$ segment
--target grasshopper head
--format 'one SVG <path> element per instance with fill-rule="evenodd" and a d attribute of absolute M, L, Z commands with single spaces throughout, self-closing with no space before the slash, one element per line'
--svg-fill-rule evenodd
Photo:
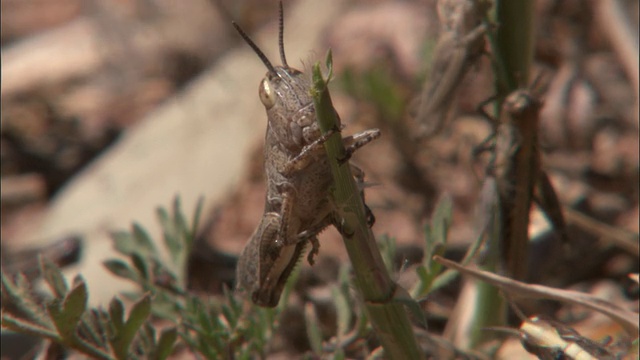
<path fill-rule="evenodd" d="M 289 67 L 286 60 L 283 42 L 283 32 L 282 5 L 280 5 L 280 20 L 279 47 L 282 66 L 274 66 L 259 48 L 237 24 L 232 23 L 238 32 L 259 57 L 268 70 L 259 87 L 259 97 L 267 112 L 269 129 L 275 137 L 280 145 L 292 151 L 299 151 L 309 140 L 305 134 L 306 128 L 315 126 L 315 111 L 310 91 L 311 86 L 310 79 L 299 70 Z"/>

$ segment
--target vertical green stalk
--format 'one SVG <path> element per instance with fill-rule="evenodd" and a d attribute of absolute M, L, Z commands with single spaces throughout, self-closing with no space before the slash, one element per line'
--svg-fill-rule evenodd
<path fill-rule="evenodd" d="M 478 348 L 483 344 L 495 338 L 495 332 L 485 331 L 486 328 L 505 325 L 507 312 L 506 304 L 499 291 L 499 289 L 492 285 L 481 281 L 476 281 L 476 288 L 474 304 L 473 319 L 471 323 L 473 327 L 470 332 L 468 347 L 473 349 Z M 482 267 L 483 270 L 495 272 L 501 260 L 501 254 L 499 245 L 501 233 L 501 215 L 497 200 L 492 207 L 492 224 L 488 227 L 487 242 L 488 252 Z"/>
<path fill-rule="evenodd" d="M 398 300 L 401 290 L 392 280 L 387 271 L 373 234 L 367 223 L 363 202 L 347 161 L 341 162 L 337 159 L 344 159 L 345 151 L 341 135 L 337 131 L 325 144 L 334 180 L 333 198 L 336 204 L 337 216 L 340 222 L 340 231 L 343 236 L 345 246 L 353 266 L 357 285 L 373 327 L 382 345 L 386 359 L 423 359 L 424 355 L 417 344 L 406 310 Z M 312 94 L 318 123 L 323 133 L 340 128 L 339 120 L 333 107 L 327 85 L 328 80 L 323 79 L 319 64 L 313 66 L 313 83 Z M 331 69 L 330 52 L 326 63 Z"/>
<path fill-rule="evenodd" d="M 496 5 L 496 19 L 498 26 L 495 36 L 495 40 L 492 44 L 495 64 L 494 69 L 497 69 L 495 76 L 495 89 L 499 99 L 503 99 L 507 95 L 518 88 L 527 86 L 529 82 L 529 75 L 534 53 L 534 0 L 497 0 Z"/>
<path fill-rule="evenodd" d="M 492 50 L 496 101 L 494 111 L 495 118 L 499 120 L 502 103 L 507 95 L 519 88 L 526 87 L 529 83 L 529 76 L 534 54 L 534 0 L 496 0 L 494 12 L 497 30 L 488 32 L 487 36 Z M 472 322 L 474 329 L 470 332 L 469 347 L 474 348 L 489 340 L 494 334 L 479 329 L 504 324 L 506 317 L 506 304 L 500 295 L 497 288 L 480 281 L 477 286 L 474 313 Z M 495 217 L 494 226 L 495 231 L 491 232 L 487 241 L 488 251 L 486 261 L 483 265 L 484 270 L 495 272 L 501 256 L 499 247 L 501 226 L 499 207 L 494 210 Z M 533 134 L 524 134 L 528 136 Z"/>
<path fill-rule="evenodd" d="M 509 1 L 505 0 L 498 0 L 496 4 L 496 19 L 498 24 L 493 51 L 496 67 L 499 71 L 495 75 L 495 90 L 501 106 L 506 96 L 518 89 L 529 87 L 530 74 L 534 53 L 534 0 Z M 532 193 L 535 182 L 525 170 L 530 168 L 524 162 L 535 162 L 535 145 L 537 137 L 537 115 L 515 121 L 508 118 L 499 118 L 499 122 L 505 126 L 514 126 L 520 139 L 510 139 L 517 142 L 517 150 L 513 149 L 513 153 L 504 155 L 509 158 L 511 171 L 515 172 L 512 186 L 519 189 L 519 194 Z M 509 234 L 526 234 L 522 237 L 514 235 L 503 241 L 510 241 L 510 246 L 519 249 L 526 249 L 528 245 L 527 228 L 523 229 L 510 229 Z M 526 264 L 528 260 L 525 252 L 518 255 L 517 259 L 508 259 L 510 264 Z M 519 214 L 515 209 L 507 208 L 508 214 L 500 214 L 504 217 L 527 216 L 529 214 Z M 528 198 L 521 196 L 517 196 L 516 201 L 522 202 L 516 205 L 528 208 Z M 511 111 L 496 112 L 496 117 L 512 117 Z M 515 273 L 509 274 L 515 276 L 523 276 L 516 271 L 511 269 Z M 527 220 L 517 224 L 528 224 Z M 508 226 L 515 226 L 510 220 Z M 504 151 L 497 148 L 496 151 Z"/>

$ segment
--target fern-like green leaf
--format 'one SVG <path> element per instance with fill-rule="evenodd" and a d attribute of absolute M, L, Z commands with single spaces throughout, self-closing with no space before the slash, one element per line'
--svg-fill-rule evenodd
<path fill-rule="evenodd" d="M 109 313 L 113 327 L 114 327 L 115 332 L 120 332 L 124 326 L 124 305 L 118 297 L 114 297 L 111 301 L 109 305 Z"/>
<path fill-rule="evenodd" d="M 323 341 L 318 318 L 316 313 L 311 303 L 306 303 L 304 309 L 305 321 L 308 338 L 311 346 L 312 351 L 317 355 L 322 354 L 322 345 Z"/>
<path fill-rule="evenodd" d="M 146 260 L 138 253 L 134 253 L 130 255 L 131 260 L 134 267 L 136 269 L 142 280 L 148 281 L 150 277 L 150 275 L 148 269 L 148 264 Z"/>
<path fill-rule="evenodd" d="M 193 241 L 196 236 L 204 205 L 204 197 L 199 197 L 194 214 L 190 232 L 187 238 L 187 245 L 188 249 L 192 249 L 193 245 Z"/>
<path fill-rule="evenodd" d="M 136 247 L 134 241 L 133 236 L 130 232 L 126 231 L 115 231 L 111 232 L 110 236 L 113 240 L 115 249 L 120 253 L 124 255 L 131 255 L 135 251 Z"/>
<path fill-rule="evenodd" d="M 163 232 L 163 238 L 165 247 L 167 248 L 173 262 L 177 262 L 180 258 L 183 251 L 184 251 L 181 237 L 179 235 L 178 229 L 176 223 L 169 215 L 165 208 L 160 208 L 156 210 L 156 215 L 161 225 Z"/>
<path fill-rule="evenodd" d="M 60 340 L 60 338 L 57 333 L 57 332 L 49 328 L 46 328 L 39 325 L 30 321 L 19 318 L 7 313 L 2 312 L 2 328 L 8 329 L 15 332 L 26 334 L 37 337 L 41 337 L 49 339 L 55 341 Z"/>
<path fill-rule="evenodd" d="M 137 283 L 141 282 L 141 279 L 137 272 L 132 269 L 129 264 L 121 260 L 117 259 L 110 259 L 112 260 L 107 260 L 102 263 L 110 272 L 118 277 L 126 279 L 131 280 Z"/>
<path fill-rule="evenodd" d="M 41 273 L 45 281 L 51 289 L 55 297 L 60 299 L 64 298 L 68 291 L 68 287 L 66 281 L 59 268 L 52 262 L 48 258 L 40 256 L 39 260 Z"/>
<path fill-rule="evenodd" d="M 137 246 L 136 251 L 147 256 L 151 256 L 156 254 L 156 249 L 151 238 L 146 230 L 138 223 L 134 223 L 132 227 L 132 233 L 134 242 Z"/>
<path fill-rule="evenodd" d="M 177 339 L 178 335 L 177 328 L 173 327 L 163 330 L 157 343 L 157 346 L 153 354 L 152 359 L 157 360 L 164 360 L 172 353 L 174 349 L 174 345 Z"/>
<path fill-rule="evenodd" d="M 119 328 L 111 342 L 111 344 L 118 359 L 126 359 L 130 349 L 129 348 L 136 334 L 147 318 L 150 314 L 151 310 L 151 297 L 147 293 L 144 297 L 134 304 L 130 312 L 129 317 Z"/>
<path fill-rule="evenodd" d="M 61 337 L 68 340 L 75 339 L 75 330 L 83 314 L 86 309 L 88 296 L 85 282 L 81 282 L 73 287 L 63 300 L 56 299 L 47 305 L 47 308 L 51 318 Z"/>

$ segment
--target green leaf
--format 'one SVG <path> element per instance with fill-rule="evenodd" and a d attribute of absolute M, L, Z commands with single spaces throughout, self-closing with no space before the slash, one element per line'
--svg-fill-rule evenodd
<path fill-rule="evenodd" d="M 24 273 L 19 273 L 15 275 L 15 282 L 14 282 L 16 289 L 19 289 L 21 293 L 22 292 L 27 295 L 30 295 L 29 289 L 31 288 L 31 285 L 29 281 Z"/>
<path fill-rule="evenodd" d="M 191 250 L 193 245 L 193 241 L 197 233 L 200 220 L 204 204 L 204 197 L 200 196 L 198 200 L 194 214 L 193 219 L 190 235 L 188 238 L 187 249 Z"/>
<path fill-rule="evenodd" d="M 325 64 L 328 70 L 327 78 L 326 79 L 326 83 L 330 83 L 333 73 L 333 64 L 332 55 L 332 51 L 329 47 L 329 49 L 325 58 Z"/>
<path fill-rule="evenodd" d="M 317 92 L 317 94 L 312 94 L 312 96 L 320 96 L 320 93 L 324 92 L 327 87 L 327 83 L 323 77 L 319 62 L 313 65 L 312 78 L 314 86 L 311 90 Z"/>
<path fill-rule="evenodd" d="M 447 239 L 447 235 L 452 221 L 452 211 L 453 205 L 452 200 L 450 194 L 446 193 L 439 199 L 436 208 L 431 221 L 434 236 L 437 243 L 445 244 Z"/>
<path fill-rule="evenodd" d="M 406 306 L 409 311 L 412 315 L 418 322 L 421 325 L 426 329 L 427 327 L 427 323 L 426 318 L 424 312 L 418 302 L 413 298 L 411 296 L 407 290 L 398 285 L 397 285 L 395 290 L 394 297 L 394 301 L 402 304 Z"/>
<path fill-rule="evenodd" d="M 85 311 L 87 307 L 88 294 L 85 282 L 80 278 L 80 281 L 76 281 L 73 288 L 71 290 L 67 295 L 63 303 L 63 311 L 65 315 L 77 322 Z"/>
<path fill-rule="evenodd" d="M 20 317 L 33 322 L 41 327 L 53 329 L 53 324 L 49 319 L 44 308 L 38 301 L 34 300 L 33 296 L 30 291 L 29 284 L 24 274 L 19 273 L 15 275 L 15 282 L 11 280 L 4 271 L 1 272 L 2 288 L 2 294 L 4 305 L 10 304 L 15 307 L 16 312 Z M 7 308 L 3 308 L 3 311 L 8 311 Z"/>
<path fill-rule="evenodd" d="M 322 345 L 323 341 L 319 323 L 313 305 L 310 303 L 305 303 L 305 320 L 307 332 L 312 351 L 317 355 L 322 354 Z"/>
<path fill-rule="evenodd" d="M 112 260 L 107 260 L 102 263 L 110 272 L 118 277 L 131 280 L 135 282 L 140 282 L 140 277 L 137 272 L 132 269 L 128 264 L 121 260 L 117 259 L 110 259 Z"/>
<path fill-rule="evenodd" d="M 188 236 L 190 228 L 181 208 L 181 202 L 179 197 L 175 197 L 173 206 L 174 216 L 174 222 L 176 229 L 176 234 L 180 234 L 184 237 Z"/>
<path fill-rule="evenodd" d="M 63 298 L 68 292 L 68 287 L 66 281 L 59 268 L 52 262 L 47 257 L 40 256 L 39 260 L 41 272 L 44 279 L 51 289 L 55 297 L 59 299 Z"/>
<path fill-rule="evenodd" d="M 145 229 L 138 223 L 134 223 L 132 232 L 134 241 L 137 247 L 136 250 L 145 255 L 154 255 L 156 252 L 155 246 L 153 245 L 153 241 Z"/>
<path fill-rule="evenodd" d="M 439 263 L 431 261 L 434 255 L 443 255 L 446 249 L 446 244 L 449 230 L 452 220 L 453 203 L 450 195 L 446 192 L 438 201 L 430 222 L 425 227 L 425 255 L 421 266 L 417 267 L 416 271 L 420 280 L 411 291 L 415 298 L 419 298 L 423 297 L 431 291 L 433 282 L 436 277 L 440 272 L 442 267 Z"/>
<path fill-rule="evenodd" d="M 134 253 L 130 255 L 130 257 L 133 264 L 133 265 L 142 279 L 145 280 L 149 280 L 149 275 L 147 263 L 146 259 L 144 259 L 141 255 L 137 253 Z"/>
<path fill-rule="evenodd" d="M 134 252 L 136 247 L 134 241 L 133 236 L 130 232 L 124 231 L 116 231 L 111 233 L 111 237 L 114 242 L 114 246 L 117 251 L 124 255 L 130 255 Z"/>
<path fill-rule="evenodd" d="M 346 359 L 346 356 L 343 349 L 341 348 L 337 348 L 334 353 L 333 356 L 333 360 L 342 360 Z"/>
<path fill-rule="evenodd" d="M 430 223 L 424 225 L 425 241 L 425 247 L 423 263 L 428 267 L 431 261 L 432 254 L 436 244 L 436 237 L 434 236 L 434 232 Z"/>
<path fill-rule="evenodd" d="M 151 298 L 150 294 L 146 294 L 144 297 L 134 304 L 130 312 L 129 317 L 125 325 L 125 330 L 133 334 L 137 331 L 147 318 L 150 314 L 151 310 Z"/>
<path fill-rule="evenodd" d="M 178 332 L 176 327 L 173 327 L 163 330 L 158 342 L 157 346 L 154 352 L 154 360 L 164 360 L 172 353 L 174 349 L 174 345 L 177 339 Z"/>
<path fill-rule="evenodd" d="M 81 322 L 78 326 L 77 330 L 80 337 L 90 343 L 99 345 L 100 347 L 105 348 L 107 343 L 106 338 L 107 338 L 106 333 L 105 327 L 102 323 L 101 325 L 99 315 L 97 309 L 91 309 L 83 315 Z M 106 323 L 110 320 L 106 319 Z"/>
<path fill-rule="evenodd" d="M 180 337 L 193 353 L 198 352 L 203 353 L 199 348 L 198 343 L 195 337 L 188 331 L 180 331 Z M 209 358 L 211 357 L 206 357 Z"/>
<path fill-rule="evenodd" d="M 156 214 L 158 218 L 162 228 L 163 232 L 163 238 L 166 249 L 167 248 L 172 260 L 172 261 L 176 262 L 180 257 L 183 250 L 183 245 L 180 238 L 178 234 L 177 224 L 170 218 L 168 212 L 163 208 L 157 208 Z"/>
<path fill-rule="evenodd" d="M 229 305 L 233 308 L 233 310 L 236 315 L 236 316 L 240 316 L 243 312 L 243 301 L 235 294 L 233 290 L 226 285 L 224 285 L 223 290 Z"/>
<path fill-rule="evenodd" d="M 43 327 L 39 324 L 34 323 L 24 319 L 19 318 L 5 312 L 3 311 L 1 321 L 3 329 L 8 329 L 15 332 L 32 335 L 33 336 L 46 338 L 55 341 L 60 341 L 60 338 L 56 332 L 51 329 Z"/>
<path fill-rule="evenodd" d="M 154 282 L 156 286 L 169 291 L 175 294 L 185 294 L 185 291 L 179 280 L 173 271 L 167 268 L 165 263 L 157 259 L 153 259 L 153 274 Z"/>
<path fill-rule="evenodd" d="M 237 324 L 237 318 L 235 315 L 231 306 L 227 306 L 223 305 L 221 309 L 221 312 L 225 319 L 229 324 L 229 328 L 234 328 Z"/>
<path fill-rule="evenodd" d="M 386 235 L 380 236 L 379 246 L 380 244 L 380 252 L 383 258 L 384 263 L 388 272 L 393 273 L 394 269 L 394 262 L 396 251 L 396 244 L 395 239 Z"/>
<path fill-rule="evenodd" d="M 468 248 L 463 258 L 460 262 L 461 265 L 468 265 L 475 257 L 484 243 L 486 237 L 486 233 L 488 230 L 500 226 L 492 226 L 492 224 L 495 220 L 495 215 L 498 211 L 495 196 L 487 198 L 485 194 L 483 194 L 484 200 L 481 199 L 480 213 L 476 229 L 478 235 L 472 244 Z M 448 284 L 456 278 L 458 274 L 458 271 L 453 269 L 447 269 L 447 270 L 439 274 L 432 282 L 430 291 L 434 291 Z M 493 185 L 490 181 L 485 181 L 484 187 L 491 186 Z M 495 195 L 495 192 L 488 191 L 491 195 Z M 438 255 L 443 256 L 443 254 L 439 254 Z"/>
<path fill-rule="evenodd" d="M 242 313 L 242 305 L 234 296 L 227 286 L 223 286 L 223 294 L 227 304 L 226 306 L 222 305 L 221 312 L 229 324 L 229 327 L 233 329 L 238 325 L 238 321 Z"/>
<path fill-rule="evenodd" d="M 428 262 L 425 258 L 424 263 L 418 266 L 416 269 L 420 282 L 412 289 L 411 293 L 417 298 L 421 298 L 425 296 L 432 291 L 432 285 L 434 280 L 439 273 L 442 267 L 439 263 L 431 261 L 431 257 L 434 255 L 440 255 L 444 253 L 445 247 L 443 244 L 435 244 L 434 249 L 432 249 L 432 256 L 431 254 Z M 425 263 L 429 263 L 429 267 L 424 265 Z"/>
<path fill-rule="evenodd" d="M 202 335 L 209 336 L 213 334 L 216 329 L 216 325 L 213 321 L 212 317 L 207 313 L 206 308 L 202 303 L 198 301 L 196 309 L 197 323 L 202 331 Z"/>
<path fill-rule="evenodd" d="M 58 299 L 47 305 L 50 316 L 62 338 L 70 340 L 75 338 L 75 330 L 82 315 L 86 309 L 87 301 L 87 291 L 85 283 L 82 282 L 70 290 L 62 302 Z"/>
<path fill-rule="evenodd" d="M 430 282 L 429 278 L 429 274 L 426 268 L 422 263 L 416 267 L 416 273 L 418 277 L 418 282 L 414 286 L 411 291 L 412 297 L 418 298 L 422 297 L 428 293 L 428 285 Z"/>
<path fill-rule="evenodd" d="M 172 296 L 168 292 L 161 289 L 154 289 L 155 292 L 152 305 L 152 312 L 154 316 L 159 318 L 168 320 L 175 323 L 175 322 L 179 321 L 181 315 L 180 314 L 184 311 L 182 306 L 182 302 L 179 297 Z"/>
<path fill-rule="evenodd" d="M 124 323 L 111 341 L 112 346 L 118 359 L 126 359 L 130 349 L 129 348 L 136 334 L 147 318 L 150 314 L 151 310 L 151 297 L 147 293 L 144 297 L 134 304 L 130 312 L 128 320 Z"/>
<path fill-rule="evenodd" d="M 142 326 L 137 333 L 137 338 L 136 347 L 141 348 L 144 353 L 153 359 L 153 354 L 155 350 L 155 329 L 149 322 L 145 322 Z"/>
<path fill-rule="evenodd" d="M 118 297 L 114 297 L 111 301 L 109 307 L 109 313 L 111 320 L 116 332 L 120 332 L 124 325 L 124 306 L 122 302 Z"/>
<path fill-rule="evenodd" d="M 433 278 L 438 275 L 442 267 L 440 264 L 432 261 L 430 261 L 430 266 L 428 269 L 429 274 L 431 278 Z M 437 243 L 434 248 L 431 257 L 438 255 L 442 256 L 445 252 L 446 248 L 445 244 L 441 243 Z"/>
<path fill-rule="evenodd" d="M 352 309 L 346 295 L 340 287 L 332 287 L 332 297 L 334 301 L 335 306 L 337 315 L 337 330 L 336 337 L 339 339 L 348 333 L 351 326 L 352 321 L 353 313 Z"/>
<path fill-rule="evenodd" d="M 156 216 L 158 219 L 163 228 L 168 224 L 172 222 L 167 211 L 164 207 L 158 207 L 156 210 Z"/>

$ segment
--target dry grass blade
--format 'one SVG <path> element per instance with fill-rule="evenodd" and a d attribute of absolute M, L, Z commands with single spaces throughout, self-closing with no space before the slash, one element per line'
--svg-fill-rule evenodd
<path fill-rule="evenodd" d="M 636 257 L 640 255 L 640 241 L 638 234 L 602 223 L 579 212 L 570 208 L 565 207 L 563 212 L 568 222 L 580 227 L 600 237 L 604 240 L 612 243 L 624 250 L 630 253 Z"/>
<path fill-rule="evenodd" d="M 485 271 L 474 269 L 468 267 L 462 266 L 457 263 L 443 258 L 439 256 L 434 256 L 434 260 L 448 267 L 453 268 L 467 275 L 472 276 L 497 287 L 512 297 L 526 297 L 555 300 L 580 305 L 599 312 L 608 316 L 621 325 L 627 332 L 633 336 L 637 336 L 640 328 L 640 323 L 638 319 L 638 314 L 624 309 L 617 305 L 581 292 L 553 288 L 540 285 L 528 284 L 514 280 Z"/>

